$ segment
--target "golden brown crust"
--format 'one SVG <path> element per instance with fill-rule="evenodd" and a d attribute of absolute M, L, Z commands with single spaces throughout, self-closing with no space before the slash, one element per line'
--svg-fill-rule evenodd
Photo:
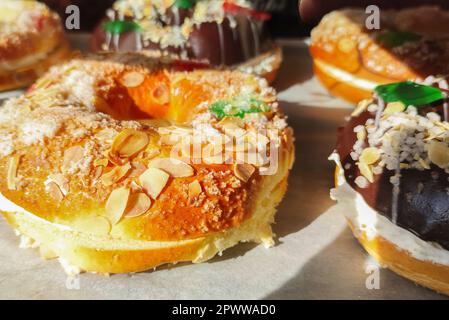
<path fill-rule="evenodd" d="M 449 266 L 432 263 L 433 262 L 419 260 L 411 256 L 406 250 L 402 250 L 389 241 L 379 236 L 369 239 L 364 232 L 355 232 L 352 224 L 348 222 L 351 228 L 359 241 L 366 251 L 378 261 L 381 265 L 386 267 L 398 274 L 420 285 L 444 294 L 449 295 Z"/>
<path fill-rule="evenodd" d="M 65 60 L 70 57 L 69 46 L 65 38 L 64 31 L 60 20 L 56 13 L 51 12 L 46 6 L 37 2 L 27 1 L 8 1 L 0 2 L 0 11 L 3 13 L 0 17 L 0 91 L 18 88 L 28 85 L 34 81 L 46 71 L 51 65 Z"/>
<path fill-rule="evenodd" d="M 363 10 L 357 9 L 347 9 L 333 12 L 325 16 L 320 23 L 312 32 L 312 41 L 310 47 L 310 51 L 314 61 L 317 76 L 323 84 L 327 88 L 334 94 L 352 102 L 356 102 L 363 98 L 369 97 L 369 92 L 375 85 L 409 79 L 424 78 L 430 75 L 449 73 L 447 64 L 443 63 L 449 56 L 449 42 L 443 35 L 448 33 L 437 31 L 448 27 L 449 13 L 435 7 L 421 7 L 396 11 L 382 11 L 381 20 L 381 30 L 369 30 L 364 27 L 367 16 Z M 419 41 L 406 43 L 395 47 L 389 47 L 379 42 L 376 38 L 383 33 L 387 33 L 392 31 L 415 33 L 422 37 Z M 330 66 L 351 76 L 355 79 L 367 81 L 374 85 L 370 87 L 358 84 L 353 80 L 344 79 L 340 73 L 331 72 L 326 66 Z"/>
<path fill-rule="evenodd" d="M 270 224 L 277 204 L 286 190 L 282 187 L 269 206 L 264 207 L 256 200 L 265 196 L 265 185 L 272 190 L 286 179 L 294 157 L 292 133 L 278 109 L 274 92 L 264 81 L 249 74 L 226 71 L 205 71 L 185 72 L 173 70 L 173 65 L 150 59 L 140 53 L 131 54 L 106 53 L 56 67 L 39 80 L 29 93 L 6 103 L 0 114 L 0 130 L 5 138 L 0 143 L 3 147 L 0 159 L 0 194 L 39 220 L 36 224 L 26 226 L 30 217 L 18 221 L 20 214 L 6 214 L 9 221 L 23 233 L 48 246 L 51 233 L 44 237 L 41 230 L 61 226 L 85 236 L 107 236 L 111 243 L 131 241 L 156 241 L 164 246 L 167 242 L 182 241 L 177 250 L 158 250 L 151 259 L 154 248 L 124 255 L 133 255 L 140 261 L 124 266 L 100 265 L 112 255 L 120 254 L 114 249 L 98 254 L 91 265 L 81 257 L 93 255 L 102 241 L 84 246 L 75 241 L 76 252 L 72 256 L 67 248 L 54 249 L 59 255 L 86 270 L 102 272 L 138 271 L 167 262 L 192 260 L 189 249 L 198 256 L 219 238 L 227 244 L 226 234 L 233 234 L 252 219 L 255 211 L 264 218 L 254 224 L 254 234 L 271 234 Z M 226 137 L 219 120 L 211 116 L 207 108 L 211 103 L 238 95 L 242 90 L 270 106 L 270 111 L 240 120 L 233 120 L 251 141 L 251 133 L 256 133 L 262 120 L 267 128 L 275 131 L 279 141 L 279 167 L 273 176 L 263 176 L 259 173 L 265 164 L 247 161 L 243 164 L 236 164 L 237 152 L 231 154 L 230 158 L 211 161 L 204 153 L 174 156 L 174 147 L 183 146 L 172 140 L 176 137 L 187 138 L 189 151 L 196 129 L 205 127 L 211 134 Z M 224 248 L 243 240 L 261 240 L 252 234 L 247 238 L 243 234 Z M 191 248 L 187 241 L 209 237 L 207 242 Z M 215 144 L 211 139 L 200 143 L 206 147 Z M 219 250 L 213 244 L 211 251 L 209 258 Z M 162 124 L 148 119 L 151 115 L 157 117 Z M 139 206 L 130 199 L 141 199 Z M 63 230 L 61 237 L 68 236 Z"/>

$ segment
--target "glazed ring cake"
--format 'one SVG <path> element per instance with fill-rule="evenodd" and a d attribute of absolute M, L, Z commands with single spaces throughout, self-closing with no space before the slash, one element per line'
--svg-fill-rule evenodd
<path fill-rule="evenodd" d="M 281 49 L 273 43 L 267 35 L 263 23 L 270 18 L 269 14 L 255 9 L 249 0 L 216 0 L 212 1 L 198 0 L 147 0 L 138 2 L 130 0 L 118 0 L 107 13 L 107 17 L 97 28 L 92 39 L 92 47 L 94 51 L 150 51 L 159 56 L 170 56 L 185 60 L 193 60 L 202 62 L 214 67 L 230 67 L 265 77 L 269 82 L 273 81 L 282 61 Z"/>
<path fill-rule="evenodd" d="M 33 1 L 1 0 L 0 6 L 0 91 L 10 90 L 24 87 L 30 84 L 47 71 L 49 67 L 63 60 L 67 59 L 70 55 L 70 51 L 68 43 L 64 37 L 64 32 L 60 20 L 56 14 L 52 12 L 43 4 Z"/>
<path fill-rule="evenodd" d="M 447 93 L 445 89 L 447 82 L 443 79 L 428 78 L 426 85 L 408 81 L 379 86 L 373 98 L 361 102 L 344 128 L 340 129 L 336 151 L 331 158 L 337 163 L 337 187 L 330 193 L 338 202 L 338 208 L 346 217 L 355 235 L 367 251 L 383 265 L 397 273 L 419 284 L 445 294 L 449 294 L 449 131 Z"/>
<path fill-rule="evenodd" d="M 380 84 L 402 81 L 409 79 L 423 79 L 430 75 L 445 75 L 449 73 L 449 12 L 437 7 L 424 6 L 398 10 L 381 10 L 380 15 L 380 29 L 367 30 L 366 24 L 372 22 L 364 9 L 348 9 L 332 12 L 325 16 L 320 23 L 312 32 L 310 51 L 313 58 L 315 74 L 325 87 L 334 95 L 355 103 L 363 99 L 369 98 L 374 87 Z"/>
<path fill-rule="evenodd" d="M 288 174 L 294 160 L 294 152 L 292 132 L 278 108 L 275 92 L 263 79 L 245 73 L 226 71 L 187 71 L 189 63 L 155 60 L 140 54 L 105 53 L 55 67 L 35 84 L 27 94 L 8 101 L 0 111 L 0 194 L 1 210 L 7 220 L 18 233 L 38 246 L 45 257 L 58 257 L 70 272 L 124 273 L 143 271 L 164 264 L 184 261 L 203 262 L 241 241 L 254 241 L 269 246 L 273 244 L 271 227 L 277 206 L 286 191 Z"/>

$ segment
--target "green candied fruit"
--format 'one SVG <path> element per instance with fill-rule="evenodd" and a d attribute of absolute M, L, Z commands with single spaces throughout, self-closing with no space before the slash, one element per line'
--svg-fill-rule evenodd
<path fill-rule="evenodd" d="M 415 33 L 403 31 L 389 31 L 391 32 L 387 32 L 379 34 L 376 39 L 378 42 L 388 48 L 394 48 L 402 45 L 408 42 L 414 42 L 418 41 L 423 37 L 420 35 Z"/>
<path fill-rule="evenodd" d="M 430 86 L 420 84 L 410 81 L 404 81 L 406 82 L 401 82 L 382 85 L 377 86 L 374 90 L 385 102 L 395 102 L 400 101 L 406 106 L 419 106 L 428 105 L 432 103 L 436 102 L 445 98 L 445 96 L 441 90 L 437 88 Z"/>
<path fill-rule="evenodd" d="M 184 9 L 189 9 L 195 6 L 197 0 L 175 0 L 174 4 L 173 5 L 179 8 Z"/>
<path fill-rule="evenodd" d="M 246 114 L 253 113 L 261 113 L 269 111 L 269 106 L 264 102 L 257 99 L 253 97 L 238 97 L 228 100 L 221 100 L 214 103 L 209 107 L 209 111 L 219 119 L 221 119 L 227 116 L 237 117 L 243 119 Z"/>
<path fill-rule="evenodd" d="M 113 34 L 120 34 L 128 32 L 136 31 L 140 31 L 141 29 L 140 25 L 137 22 L 128 20 L 116 20 L 114 21 L 110 21 L 106 22 L 103 26 L 104 30 Z"/>

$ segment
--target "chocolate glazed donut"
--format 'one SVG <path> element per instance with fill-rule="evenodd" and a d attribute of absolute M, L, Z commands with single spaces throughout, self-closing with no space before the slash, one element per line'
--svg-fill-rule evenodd
<path fill-rule="evenodd" d="M 445 249 L 449 251 L 449 184 L 448 175 L 443 169 L 431 164 L 430 169 L 422 171 L 415 169 L 401 170 L 400 187 L 397 202 L 396 224 L 401 227 L 412 232 L 424 241 L 433 242 L 438 244 Z M 361 174 L 350 154 L 357 139 L 353 129 L 360 125 L 364 125 L 367 120 L 375 118 L 375 113 L 366 111 L 357 116 L 352 118 L 346 126 L 339 129 L 337 146 L 336 148 L 341 160 L 342 165 L 345 169 L 345 177 L 350 186 L 360 194 L 368 205 L 393 222 L 393 184 L 389 181 L 396 171 L 384 170 L 382 174 L 375 176 L 374 181 L 365 188 L 360 188 L 355 182 L 355 178 Z M 431 109 L 425 107 L 422 112 L 435 111 L 443 118 L 443 106 L 438 106 Z"/>
<path fill-rule="evenodd" d="M 186 42 L 176 45 L 170 45 L 166 46 L 159 43 L 140 39 L 135 31 L 124 32 L 114 39 L 110 39 L 103 26 L 109 19 L 104 19 L 95 30 L 92 42 L 92 51 L 110 50 L 123 51 L 134 51 L 144 49 L 154 50 L 176 55 L 185 59 L 205 61 L 213 66 L 229 66 L 238 64 L 255 57 L 271 48 L 271 43 L 264 27 L 264 22 L 244 14 L 225 13 L 223 21 L 209 21 L 194 25 Z M 181 27 L 187 18 L 192 20 L 195 8 L 185 9 L 172 6 L 166 9 L 165 16 L 157 20 L 162 26 Z M 109 10 L 108 15 L 110 20 L 115 20 L 118 16 L 118 11 Z"/>

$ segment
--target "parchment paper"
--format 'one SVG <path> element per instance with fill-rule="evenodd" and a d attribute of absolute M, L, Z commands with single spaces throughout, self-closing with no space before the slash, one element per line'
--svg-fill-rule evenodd
<path fill-rule="evenodd" d="M 425 299 L 444 299 L 444 297 L 420 287 L 384 269 L 379 270 L 380 289 L 369 290 L 366 286 L 367 277 L 375 264 L 358 244 L 346 226 L 341 213 L 336 211 L 329 197 L 329 190 L 332 186 L 333 166 L 327 160 L 335 142 L 335 131 L 350 111 L 346 103 L 329 97 L 312 76 L 311 63 L 306 47 L 302 41 L 289 41 L 284 44 L 285 62 L 275 86 L 280 92 L 281 105 L 289 116 L 289 122 L 295 129 L 297 140 L 297 160 L 291 175 L 288 193 L 280 208 L 274 229 L 278 236 L 277 246 L 268 250 L 252 244 L 241 244 L 207 263 L 197 265 L 187 264 L 160 268 L 156 271 L 130 275 L 115 275 L 107 277 L 85 273 L 75 280 L 69 280 L 57 261 L 43 262 L 35 249 L 18 249 L 19 240 L 4 221 L 0 218 L 0 299 L 215 299 L 378 299 L 382 298 Z"/>

